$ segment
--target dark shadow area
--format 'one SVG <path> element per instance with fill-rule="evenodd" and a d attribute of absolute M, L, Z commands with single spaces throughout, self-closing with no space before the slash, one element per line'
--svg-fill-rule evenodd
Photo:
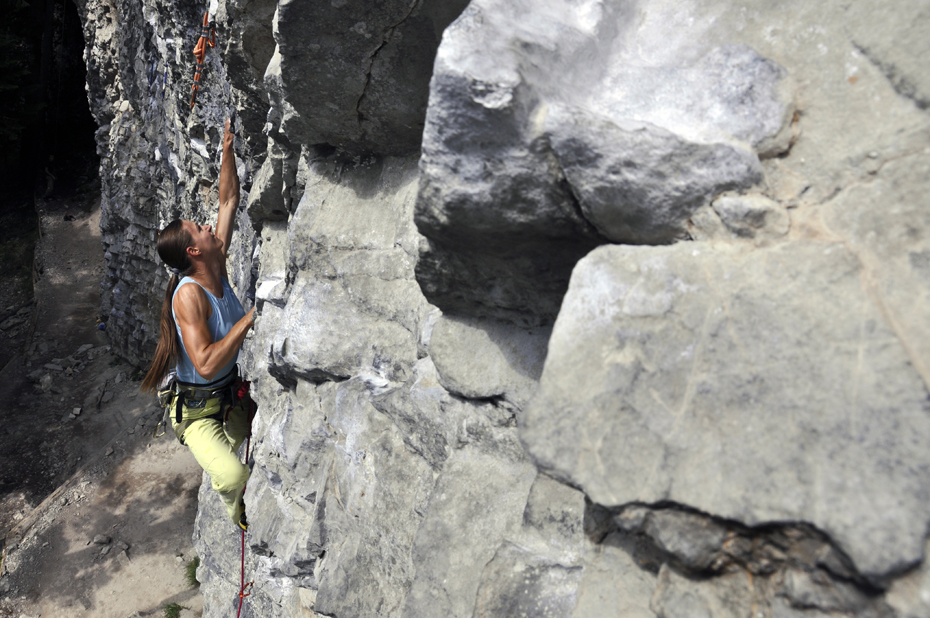
<path fill-rule="evenodd" d="M 665 566 L 689 581 L 710 583 L 735 572 L 751 574 L 759 590 L 769 590 L 788 599 L 794 607 L 813 608 L 859 612 L 863 606 L 869 608 L 861 615 L 890 616 L 882 595 L 890 581 L 871 581 L 858 572 L 852 560 L 827 533 L 806 522 L 767 522 L 754 526 L 710 515 L 678 503 L 632 504 L 607 509 L 586 499 L 585 533 L 592 542 L 616 548 L 630 555 L 639 568 L 660 576 Z"/>
<path fill-rule="evenodd" d="M 94 323 L 99 307 L 99 267 L 93 259 L 103 252 L 98 243 L 90 258 L 68 243 L 46 247 L 46 259 L 36 259 L 51 221 L 63 229 L 55 231 L 67 239 L 83 238 L 81 231 L 99 226 L 99 215 L 94 217 L 93 209 L 99 201 L 98 166 L 94 134 L 97 127 L 90 113 L 85 89 L 84 36 L 76 5 L 72 0 L 0 0 L 0 147 L 0 283 L 0 380 L 6 385 L 6 405 L 0 407 L 0 444 L 3 448 L 0 484 L 0 534 L 16 523 L 8 516 L 27 511 L 51 492 L 75 470 L 85 452 L 84 422 L 70 423 L 63 420 L 70 410 L 84 405 L 85 389 L 75 387 L 70 365 L 81 364 L 71 358 L 82 343 L 99 346 L 107 342 Z M 40 393 L 35 373 L 40 370 L 53 376 L 53 384 Z M 77 284 L 77 289 L 67 288 L 55 293 L 54 279 L 63 284 Z M 101 437 L 104 441 L 120 428 L 116 424 Z M 61 366 L 61 370 L 43 370 L 46 363 Z"/>
<path fill-rule="evenodd" d="M 72 191 L 96 175 L 99 162 L 95 149 L 94 134 L 96 127 L 89 110 L 85 88 L 86 68 L 83 61 L 84 43 L 83 32 L 76 6 L 69 0 L 0 0 L 0 63 L 0 182 L 4 188 L 0 198 L 0 209 L 4 212 L 16 210 L 34 197 L 46 197 Z"/>

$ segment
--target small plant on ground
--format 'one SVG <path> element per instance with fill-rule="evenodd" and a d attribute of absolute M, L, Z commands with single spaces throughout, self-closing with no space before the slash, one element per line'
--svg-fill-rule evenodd
<path fill-rule="evenodd" d="M 194 587 L 199 585 L 199 582 L 196 577 L 196 571 L 200 564 L 200 560 L 198 556 L 194 556 L 194 558 L 187 563 L 185 569 L 185 576 L 187 581 L 190 586 Z"/>
<path fill-rule="evenodd" d="M 179 604 L 175 603 L 165 604 L 163 610 L 165 618 L 179 618 L 181 610 L 184 609 Z"/>

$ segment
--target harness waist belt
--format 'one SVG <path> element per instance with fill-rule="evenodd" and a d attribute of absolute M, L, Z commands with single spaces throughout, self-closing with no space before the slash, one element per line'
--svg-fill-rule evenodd
<path fill-rule="evenodd" d="M 205 384 L 195 384 L 178 381 L 175 382 L 175 390 L 177 394 L 175 406 L 175 418 L 177 423 L 182 423 L 182 407 L 186 399 L 195 400 L 205 400 L 222 397 L 231 396 L 229 388 L 233 381 L 237 380 L 238 374 L 237 368 L 233 368 L 227 375 L 215 381 Z"/>
<path fill-rule="evenodd" d="M 225 387 L 221 387 L 221 388 L 213 390 L 187 389 L 179 389 L 179 392 L 183 392 L 185 399 L 194 400 L 200 400 L 221 397 L 225 391 Z"/>

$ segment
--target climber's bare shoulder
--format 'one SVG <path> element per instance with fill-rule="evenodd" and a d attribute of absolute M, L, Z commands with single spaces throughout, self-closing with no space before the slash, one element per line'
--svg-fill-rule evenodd
<path fill-rule="evenodd" d="M 196 368 L 201 364 L 200 360 L 204 350 L 210 345 L 214 343 L 208 325 L 208 321 L 212 314 L 212 308 L 204 290 L 199 285 L 187 284 L 180 287 L 175 295 L 173 303 L 175 316 L 184 346 Z"/>

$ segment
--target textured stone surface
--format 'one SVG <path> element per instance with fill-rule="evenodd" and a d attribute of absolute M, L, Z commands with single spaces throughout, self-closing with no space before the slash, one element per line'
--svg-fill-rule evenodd
<path fill-rule="evenodd" d="M 247 206 L 249 217 L 257 221 L 264 220 L 268 221 L 286 219 L 287 208 L 282 190 L 283 186 L 282 161 L 280 157 L 268 156 L 257 173 L 247 199 Z"/>
<path fill-rule="evenodd" d="M 482 585 L 478 592 L 474 616 L 486 617 L 497 616 L 501 617 L 522 615 L 552 618 L 568 615 L 575 606 L 578 586 L 582 575 L 582 566 L 568 567 L 564 565 L 540 560 L 534 556 L 530 556 L 516 545 L 506 543 L 499 548 L 492 561 L 485 567 Z"/>
<path fill-rule="evenodd" d="M 843 239 L 863 264 L 868 274 L 868 289 L 873 298 L 877 299 L 888 320 L 906 347 L 910 361 L 923 377 L 926 384 L 930 384 L 930 230 L 930 211 L 927 207 L 927 196 L 930 191 L 930 154 L 924 151 L 886 164 L 871 182 L 855 185 L 840 194 L 822 209 L 822 218 L 829 231 Z"/>
<path fill-rule="evenodd" d="M 528 494 L 536 472 L 528 461 L 508 461 L 484 452 L 475 447 L 468 446 L 456 452 L 445 462 L 442 473 L 437 481 L 413 550 L 413 558 L 418 567 L 404 610 L 406 616 L 471 616 L 475 610 L 475 602 L 481 574 L 474 566 L 489 563 L 499 549 L 506 536 L 515 534 L 520 525 Z"/>
<path fill-rule="evenodd" d="M 867 608 L 871 605 L 869 596 L 851 584 L 834 581 L 823 572 L 811 572 L 801 569 L 790 569 L 785 573 L 782 591 L 783 596 L 795 607 L 800 608 L 816 607 L 828 611 L 835 611 L 846 612 L 860 610 Z M 876 608 L 875 615 L 893 615 L 889 608 Z"/>
<path fill-rule="evenodd" d="M 265 149 L 264 131 L 268 109 L 268 97 L 264 89 L 264 72 L 274 52 L 273 19 L 277 3 L 273 0 L 221 0 L 216 3 L 215 21 L 218 28 L 218 41 L 217 52 L 222 56 L 224 71 L 229 83 L 233 103 L 240 121 L 240 147 L 247 152 L 262 153 Z"/>
<path fill-rule="evenodd" d="M 727 529 L 718 523 L 693 513 L 670 509 L 651 510 L 633 507 L 623 511 L 617 518 L 618 527 L 628 533 L 640 533 L 650 538 L 656 549 L 671 555 L 685 568 L 696 572 L 709 571 L 720 558 L 719 553 L 728 539 Z"/>
<path fill-rule="evenodd" d="M 666 248 L 602 247 L 579 263 L 554 330 L 538 394 L 522 421 L 522 438 L 539 466 L 583 489 L 596 503 L 608 505 L 669 500 L 753 525 L 784 520 L 810 521 L 835 538 L 863 573 L 876 579 L 921 560 L 930 492 L 928 392 L 902 345 L 863 286 L 863 267 L 842 243 L 801 241 L 752 252 L 685 243 Z M 903 470 L 893 462 L 909 461 Z"/>
<path fill-rule="evenodd" d="M 389 418 L 377 412 L 365 399 L 367 392 L 363 384 L 353 380 L 335 389 L 331 410 L 325 410 L 327 421 L 335 432 L 333 463 L 328 472 L 327 486 L 319 497 L 326 500 L 319 507 L 320 540 L 328 549 L 315 573 L 318 591 L 314 609 L 326 615 L 370 615 L 377 605 L 387 614 L 395 614 L 400 610 L 416 569 L 411 553 L 420 524 L 416 511 L 432 488 L 433 480 L 427 463 L 406 448 L 398 431 Z M 333 545 L 333 537 L 350 541 Z M 382 560 L 389 555 L 395 560 Z"/>
<path fill-rule="evenodd" d="M 752 151 L 717 143 L 706 144 L 690 142 L 663 128 L 640 121 L 609 120 L 586 113 L 553 106 L 546 119 L 553 150 L 586 218 L 603 236 L 612 241 L 634 244 L 660 244 L 685 236 L 684 223 L 699 206 L 707 204 L 714 195 L 728 190 L 748 188 L 762 180 L 761 167 Z"/>
<path fill-rule="evenodd" d="M 374 398 L 373 403 L 377 408 L 392 418 L 404 435 L 405 441 L 435 468 L 440 468 L 458 441 L 461 431 L 467 431 L 467 421 L 463 409 L 440 384 L 436 370 L 431 358 L 427 357 L 414 363 L 408 387 L 401 389 L 390 389 Z"/>
<path fill-rule="evenodd" d="M 750 575 L 745 573 L 736 573 L 714 579 L 712 586 L 703 586 L 679 575 L 667 567 L 663 567 L 658 576 L 658 583 L 651 602 L 651 607 L 658 618 L 736 618 L 745 615 L 746 608 L 753 607 L 753 583 Z"/>
<path fill-rule="evenodd" d="M 523 525 L 519 533 L 501 545 L 494 557 L 484 569 L 475 607 L 475 616 L 567 616 L 575 606 L 583 571 L 584 536 L 581 521 L 584 509 L 583 494 L 540 474 L 532 484 L 523 515 Z"/>
<path fill-rule="evenodd" d="M 274 22 L 281 89 L 272 88 L 271 100 L 284 99 L 297 115 L 288 126 L 289 140 L 307 144 L 324 143 L 351 152 L 403 155 L 418 152 L 434 55 L 443 30 L 459 14 L 466 4 L 463 0 L 449 2 L 394 0 L 374 5 L 356 0 L 323 3 L 283 0 L 278 3 Z"/>
<path fill-rule="evenodd" d="M 289 293 L 302 301 L 286 304 L 272 349 L 278 375 L 298 375 L 310 380 L 344 379 L 364 370 L 372 371 L 388 380 L 402 380 L 417 357 L 416 324 L 427 307 L 418 287 L 412 279 L 415 231 L 410 223 L 415 167 L 411 161 L 400 159 L 361 165 L 351 174 L 339 163 L 320 164 L 311 170 L 310 188 L 305 192 L 289 226 L 290 266 L 297 271 Z M 357 200 L 360 192 L 384 195 L 386 199 Z M 396 221 L 395 225 L 370 226 L 373 219 Z M 369 333 L 366 337 L 346 337 L 346 333 Z"/>
<path fill-rule="evenodd" d="M 445 311 L 528 322 L 527 313 L 543 323 L 552 319 L 572 264 L 593 245 L 608 240 L 628 242 L 666 242 L 682 236 L 688 215 L 722 191 L 753 186 L 763 178 L 755 147 L 767 154 L 787 148 L 786 130 L 793 108 L 784 69 L 743 46 L 720 46 L 697 58 L 680 58 L 646 66 L 627 57 L 624 51 L 639 44 L 639 35 L 623 25 L 628 16 L 620 3 L 572 2 L 507 2 L 484 0 L 474 2 L 448 30 L 438 51 L 423 142 L 422 175 L 416 223 L 431 242 L 424 247 L 417 273 L 427 297 Z M 481 249 L 477 256 L 473 246 L 480 237 Z"/>
<path fill-rule="evenodd" d="M 755 239 L 773 239 L 783 236 L 788 232 L 790 225 L 790 218 L 786 209 L 773 200 L 761 195 L 741 195 L 737 196 L 725 195 L 715 200 L 712 205 L 713 210 L 728 230 L 733 234 L 739 237 Z"/>
<path fill-rule="evenodd" d="M 887 596 L 887 603 L 903 618 L 916 618 L 930 614 L 930 567 L 925 560 L 920 568 L 896 581 L 891 587 Z M 927 548 L 925 548 L 925 556 L 927 553 Z"/>
<path fill-rule="evenodd" d="M 429 350 L 438 371 L 440 383 L 451 392 L 473 399 L 499 397 L 522 408 L 533 392 L 542 369 L 551 328 L 522 329 L 505 322 L 464 318 L 444 317 L 437 322 L 433 329 Z"/>
<path fill-rule="evenodd" d="M 656 577 L 636 564 L 629 550 L 629 546 L 621 536 L 611 535 L 598 545 L 591 544 L 586 551 L 584 574 L 579 591 L 578 599 L 571 616 L 579 618 L 593 618 L 621 616 L 633 618 L 654 618 L 655 614 L 649 607 L 651 597 L 656 585 Z"/>
<path fill-rule="evenodd" d="M 893 84 L 897 91 L 923 109 L 930 107 L 930 72 L 920 60 L 930 52 L 930 43 L 925 35 L 930 24 L 930 7 L 918 0 L 908 0 L 895 5 L 893 9 L 887 5 L 876 1 L 858 2 L 851 6 L 846 16 L 846 27 L 854 43 L 870 61 L 876 64 Z"/>

